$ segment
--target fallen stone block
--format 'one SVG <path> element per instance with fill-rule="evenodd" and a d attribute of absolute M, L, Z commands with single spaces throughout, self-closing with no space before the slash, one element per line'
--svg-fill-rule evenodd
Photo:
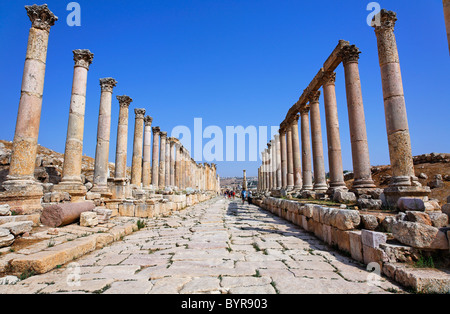
<path fill-rule="evenodd" d="M 82 202 L 78 203 L 57 204 L 45 206 L 43 211 L 41 215 L 41 221 L 45 226 L 54 227 L 52 228 L 64 226 L 76 222 L 80 219 L 81 213 L 94 210 L 95 206 L 93 202 Z"/>
<path fill-rule="evenodd" d="M 333 201 L 340 203 L 347 203 L 345 204 L 351 203 L 355 203 L 357 200 L 356 195 L 352 192 L 345 191 L 341 190 L 337 190 L 333 195 Z"/>
<path fill-rule="evenodd" d="M 11 232 L 10 233 L 16 236 L 23 234 L 27 232 L 31 232 L 33 224 L 33 222 L 31 221 L 21 221 L 17 222 L 12 222 L 1 225 L 2 228 L 7 229 Z"/>
<path fill-rule="evenodd" d="M 404 286 L 413 288 L 416 292 L 421 293 L 432 293 L 447 294 L 450 290 L 450 275 L 447 273 L 439 270 L 431 269 L 426 269 L 408 268 L 404 266 L 400 266 L 395 268 L 395 280 Z"/>
<path fill-rule="evenodd" d="M 3 204 L 1 205 L 0 206 L 0 216 L 10 216 L 11 214 L 10 206 L 7 204 Z"/>
<path fill-rule="evenodd" d="M 0 248 L 5 247 L 12 245 L 15 239 L 14 235 L 11 234 L 9 230 L 4 228 L 0 228 Z"/>
<path fill-rule="evenodd" d="M 397 206 L 400 211 L 425 211 L 425 203 L 422 199 L 418 198 L 407 197 L 403 197 L 398 200 L 397 205 Z"/>
<path fill-rule="evenodd" d="M 93 212 L 82 212 L 80 218 L 80 226 L 87 227 L 94 227 L 98 225 L 98 222 L 97 213 Z"/>
<path fill-rule="evenodd" d="M 333 226 L 341 230 L 351 230 L 357 228 L 360 224 L 361 221 L 360 218 L 359 212 L 355 210 L 337 210 L 334 219 L 331 219 L 332 226 Z"/>
<path fill-rule="evenodd" d="M 421 223 L 427 225 L 432 226 L 432 223 L 430 217 L 427 213 L 415 211 L 407 211 L 406 214 L 406 219 L 407 221 Z"/>
<path fill-rule="evenodd" d="M 449 248 L 449 244 L 445 233 L 441 231 L 437 228 L 419 223 L 404 221 L 399 221 L 393 225 L 392 232 L 395 239 L 402 243 L 416 248 L 448 250 Z"/>
<path fill-rule="evenodd" d="M 362 227 L 367 230 L 376 230 L 378 227 L 378 221 L 376 216 L 367 214 L 362 214 L 360 215 Z"/>
<path fill-rule="evenodd" d="M 446 227 L 449 223 L 449 218 L 447 214 L 436 212 L 432 213 L 430 213 L 428 214 L 430 218 L 431 222 L 434 227 L 439 228 Z"/>

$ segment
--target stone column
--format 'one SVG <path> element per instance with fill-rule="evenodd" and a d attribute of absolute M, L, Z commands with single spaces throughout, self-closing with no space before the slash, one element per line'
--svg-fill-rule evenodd
<path fill-rule="evenodd" d="M 173 189 L 176 185 L 175 180 L 175 171 L 176 173 L 175 166 L 175 153 L 176 155 L 175 148 L 175 143 L 174 138 L 169 138 L 170 148 L 170 185 Z"/>
<path fill-rule="evenodd" d="M 100 80 L 101 92 L 101 96 L 99 112 L 97 136 L 97 142 L 95 160 L 93 184 L 92 192 L 99 193 L 104 197 L 111 197 L 107 184 L 107 181 L 109 173 L 108 169 L 109 161 L 110 135 L 111 125 L 111 115 L 112 97 L 113 89 L 118 82 L 112 78 L 104 78 Z"/>
<path fill-rule="evenodd" d="M 247 185 L 247 181 L 246 170 L 243 170 L 243 182 L 242 187 L 244 191 L 247 191 L 248 187 Z"/>
<path fill-rule="evenodd" d="M 171 167 L 170 169 L 171 161 L 170 138 L 167 138 L 166 142 L 165 157 L 165 184 L 167 187 L 171 186 L 170 177 L 170 173 Z"/>
<path fill-rule="evenodd" d="M 166 154 L 165 152 L 166 150 L 167 132 L 161 132 L 160 135 L 161 142 L 160 145 L 160 156 L 159 177 L 159 188 L 163 190 L 164 190 L 166 186 L 165 175 L 165 168 L 166 164 L 165 160 Z"/>
<path fill-rule="evenodd" d="M 267 168 L 268 186 L 268 191 L 271 191 L 273 186 L 272 167 L 272 143 L 270 142 L 266 145 L 268 146 L 267 151 Z"/>
<path fill-rule="evenodd" d="M 330 186 L 327 192 L 328 194 L 333 195 L 337 189 L 347 190 L 344 179 L 342 157 L 340 136 L 338 115 L 336 97 L 335 87 L 336 73 L 332 72 L 325 73 L 323 80 L 323 86 L 324 100 L 326 119 L 328 150 L 330 181 Z"/>
<path fill-rule="evenodd" d="M 302 189 L 303 182 L 302 182 L 301 159 L 300 146 L 300 142 L 298 129 L 298 125 L 299 115 L 296 115 L 292 122 L 291 126 L 292 132 L 292 147 L 293 151 L 294 181 L 294 190 L 298 191 Z"/>
<path fill-rule="evenodd" d="M 117 134 L 116 154 L 115 161 L 115 167 L 114 186 L 112 189 L 113 196 L 111 197 L 114 199 L 122 199 L 126 198 L 127 192 L 127 185 L 129 181 L 127 175 L 127 153 L 128 133 L 128 129 L 129 107 L 133 100 L 129 97 L 124 95 L 125 96 L 118 96 L 116 97 L 119 102 L 120 107 Z"/>
<path fill-rule="evenodd" d="M 8 203 L 15 212 L 25 214 L 42 211 L 41 200 L 43 193 L 42 185 L 37 182 L 34 177 L 42 102 L 50 27 L 59 19 L 48 9 L 47 5 L 25 6 L 32 25 L 29 32 L 28 43 L 23 73 L 20 99 L 10 164 L 9 173 L 3 185 L 6 192 L 0 193 L 0 203 Z"/>
<path fill-rule="evenodd" d="M 301 132 L 302 152 L 303 184 L 302 191 L 308 191 L 313 189 L 312 178 L 311 148 L 310 130 L 309 123 L 309 107 L 305 107 L 301 112 Z"/>
<path fill-rule="evenodd" d="M 293 142 L 292 131 L 292 127 L 288 126 L 286 132 L 286 136 L 287 164 L 287 191 L 292 191 L 294 188 L 294 170 L 293 149 Z"/>
<path fill-rule="evenodd" d="M 159 147 L 160 143 L 160 134 L 161 132 L 159 127 L 153 127 L 152 132 L 153 130 L 153 139 L 152 160 L 152 184 L 154 189 L 158 189 L 159 185 L 159 163 L 160 151 Z"/>
<path fill-rule="evenodd" d="M 345 76 L 349 123 L 351 139 L 354 179 L 352 190 L 358 194 L 364 194 L 375 187 L 371 174 L 371 169 L 367 137 L 364 111 L 358 62 L 360 51 L 355 45 L 343 47 L 339 54 L 343 61 Z"/>
<path fill-rule="evenodd" d="M 119 118 L 117 136 L 116 152 L 115 169 L 115 177 L 114 181 L 117 183 L 123 183 L 128 181 L 127 176 L 127 152 L 128 132 L 128 128 L 129 106 L 133 100 L 129 97 L 124 95 L 125 96 L 117 96 L 117 101 L 118 99 L 120 107 L 119 114 Z"/>
<path fill-rule="evenodd" d="M 266 191 L 267 189 L 266 171 L 266 150 L 265 150 L 261 153 L 262 163 L 262 169 L 261 173 L 262 179 L 262 191 Z"/>
<path fill-rule="evenodd" d="M 181 168 L 180 170 L 181 165 L 180 160 L 180 152 L 181 148 L 178 139 L 175 143 L 175 185 L 179 191 L 181 189 L 180 180 L 180 174 Z"/>
<path fill-rule="evenodd" d="M 443 0 L 444 11 L 444 15 L 446 27 L 447 36 L 449 47 L 449 53 L 450 51 L 450 0 Z"/>
<path fill-rule="evenodd" d="M 319 100 L 321 92 L 319 91 L 310 94 L 310 109 L 311 131 L 311 136 L 313 157 L 314 175 L 314 191 L 320 193 L 326 192 L 328 188 L 326 178 L 324 161 L 323 150 L 322 133 Z"/>
<path fill-rule="evenodd" d="M 275 138 L 276 150 L 275 149 L 276 165 L 275 169 L 276 171 L 276 188 L 277 190 L 281 190 L 282 186 L 282 181 L 281 162 L 281 149 L 280 136 L 279 134 L 275 134 Z"/>
<path fill-rule="evenodd" d="M 281 161 L 281 179 L 282 185 L 281 185 L 283 190 L 287 190 L 287 174 L 288 170 L 287 161 L 287 157 L 286 136 L 286 132 L 284 129 L 280 129 L 279 134 L 280 132 L 280 141 Z"/>
<path fill-rule="evenodd" d="M 132 164 L 131 173 L 131 184 L 136 187 L 140 188 L 142 180 L 142 167 L 143 159 L 142 161 L 143 151 L 143 143 L 144 121 L 146 109 L 135 109 L 135 126 L 133 148 Z"/>
<path fill-rule="evenodd" d="M 402 79 L 396 40 L 394 30 L 397 17 L 395 12 L 389 11 L 383 9 L 379 14 L 381 25 L 374 25 L 377 39 L 379 60 L 380 65 L 384 100 L 384 105 L 389 149 L 392 172 L 392 178 L 389 185 L 385 193 L 387 201 L 395 206 L 399 197 L 406 196 L 427 196 L 430 190 L 421 188 L 421 185 L 415 175 L 410 136 L 404 95 Z"/>
<path fill-rule="evenodd" d="M 144 119 L 145 126 L 144 129 L 144 149 L 143 156 L 142 177 L 143 189 L 149 189 L 151 184 L 151 144 L 152 124 L 153 118 L 147 115 Z"/>
<path fill-rule="evenodd" d="M 70 194 L 72 203 L 85 200 L 86 188 L 81 179 L 81 170 L 83 146 L 84 128 L 84 122 L 86 99 L 86 95 L 87 77 L 90 66 L 93 60 L 93 54 L 88 50 L 74 50 L 73 52 L 75 61 L 71 100 L 68 126 L 62 175 L 62 181 L 53 189 L 57 191 L 64 191 Z"/>

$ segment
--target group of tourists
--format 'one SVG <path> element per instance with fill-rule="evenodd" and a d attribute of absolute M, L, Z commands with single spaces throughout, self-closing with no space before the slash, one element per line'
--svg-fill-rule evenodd
<path fill-rule="evenodd" d="M 241 190 L 240 196 L 242 200 L 243 204 L 245 204 L 246 199 L 248 203 L 248 204 L 252 204 L 252 192 L 243 190 L 242 192 Z M 235 200 L 236 196 L 236 192 L 231 190 L 226 190 L 224 193 L 224 197 L 227 199 L 231 199 Z"/>
<path fill-rule="evenodd" d="M 234 191 L 226 190 L 224 193 L 224 197 L 230 199 L 232 198 L 234 201 L 236 193 Z"/>

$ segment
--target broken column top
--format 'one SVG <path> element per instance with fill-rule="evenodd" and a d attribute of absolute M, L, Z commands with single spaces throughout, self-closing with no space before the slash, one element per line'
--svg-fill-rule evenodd
<path fill-rule="evenodd" d="M 151 126 L 153 121 L 153 118 L 149 116 L 146 116 L 144 119 L 145 126 Z"/>
<path fill-rule="evenodd" d="M 25 6 L 29 18 L 32 23 L 33 28 L 41 29 L 49 32 L 52 25 L 53 26 L 58 19 L 58 17 L 53 14 L 48 8 L 46 4 L 42 5 L 37 5 L 35 4 L 31 6 Z"/>
<path fill-rule="evenodd" d="M 383 9 L 373 18 L 372 23 L 372 27 L 373 27 L 377 30 L 381 28 L 382 29 L 393 29 L 395 26 L 397 19 L 398 21 L 396 12 L 392 11 L 389 11 L 385 9 Z M 379 18 L 380 24 L 377 25 L 377 21 Z"/>
<path fill-rule="evenodd" d="M 152 130 L 154 134 L 160 133 L 161 132 L 160 127 L 153 127 Z"/>

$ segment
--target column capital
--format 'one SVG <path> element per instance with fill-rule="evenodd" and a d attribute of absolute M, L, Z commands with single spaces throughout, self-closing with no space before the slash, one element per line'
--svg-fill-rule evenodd
<path fill-rule="evenodd" d="M 313 91 L 315 92 L 310 92 L 308 95 L 309 102 L 312 103 L 318 103 L 321 95 L 321 92 L 319 91 Z"/>
<path fill-rule="evenodd" d="M 160 127 L 153 127 L 152 129 L 154 136 L 159 135 L 159 133 L 161 133 Z"/>
<path fill-rule="evenodd" d="M 267 144 L 269 151 L 272 146 L 272 143 L 271 142 Z"/>
<path fill-rule="evenodd" d="M 117 82 L 115 79 L 111 78 L 102 78 L 101 80 L 100 78 L 100 83 L 101 89 L 102 91 L 111 92 L 111 93 L 113 92 L 113 88 L 116 86 Z"/>
<path fill-rule="evenodd" d="M 128 96 L 124 95 L 122 96 L 118 96 L 116 97 L 119 102 L 120 107 L 124 107 L 128 108 L 133 100 Z"/>
<path fill-rule="evenodd" d="M 77 49 L 73 51 L 75 64 L 75 67 L 83 67 L 89 70 L 90 65 L 92 64 L 94 56 L 95 55 L 88 50 L 89 49 Z"/>
<path fill-rule="evenodd" d="M 167 132 L 161 132 L 160 135 L 162 139 L 166 139 L 168 134 Z"/>
<path fill-rule="evenodd" d="M 308 115 L 310 110 L 310 106 L 308 105 L 306 105 L 300 109 L 300 114 L 301 116 Z"/>
<path fill-rule="evenodd" d="M 153 120 L 153 118 L 149 116 L 146 116 L 144 119 L 145 126 L 150 127 L 151 127 Z"/>
<path fill-rule="evenodd" d="M 48 32 L 50 31 L 51 25 L 52 27 L 59 18 L 53 14 L 48 8 L 46 4 L 42 5 L 37 5 L 35 4 L 31 6 L 25 6 L 26 11 L 29 18 L 32 23 L 32 27 L 35 28 L 44 30 Z"/>
<path fill-rule="evenodd" d="M 279 134 L 280 136 L 284 136 L 285 135 L 287 131 L 285 127 L 283 125 L 283 127 L 279 129 Z"/>
<path fill-rule="evenodd" d="M 351 62 L 358 62 L 359 60 L 359 56 L 361 53 L 361 52 L 358 47 L 357 47 L 354 45 L 350 45 L 348 46 L 344 46 L 341 50 L 338 55 L 343 61 L 344 65 Z"/>
<path fill-rule="evenodd" d="M 146 110 L 144 109 L 135 109 L 134 112 L 135 110 L 136 119 L 144 119 L 145 117 Z"/>
<path fill-rule="evenodd" d="M 393 31 L 395 27 L 395 26 L 397 19 L 398 21 L 396 12 L 392 11 L 389 11 L 385 9 L 383 9 L 373 18 L 372 23 L 372 27 L 374 27 L 376 32 L 385 30 L 389 30 Z M 378 25 L 377 21 L 379 19 L 380 23 Z"/>
<path fill-rule="evenodd" d="M 322 77 L 322 85 L 326 86 L 327 85 L 335 85 L 336 79 L 336 72 L 332 72 L 328 71 L 329 72 L 324 72 L 323 76 Z"/>

